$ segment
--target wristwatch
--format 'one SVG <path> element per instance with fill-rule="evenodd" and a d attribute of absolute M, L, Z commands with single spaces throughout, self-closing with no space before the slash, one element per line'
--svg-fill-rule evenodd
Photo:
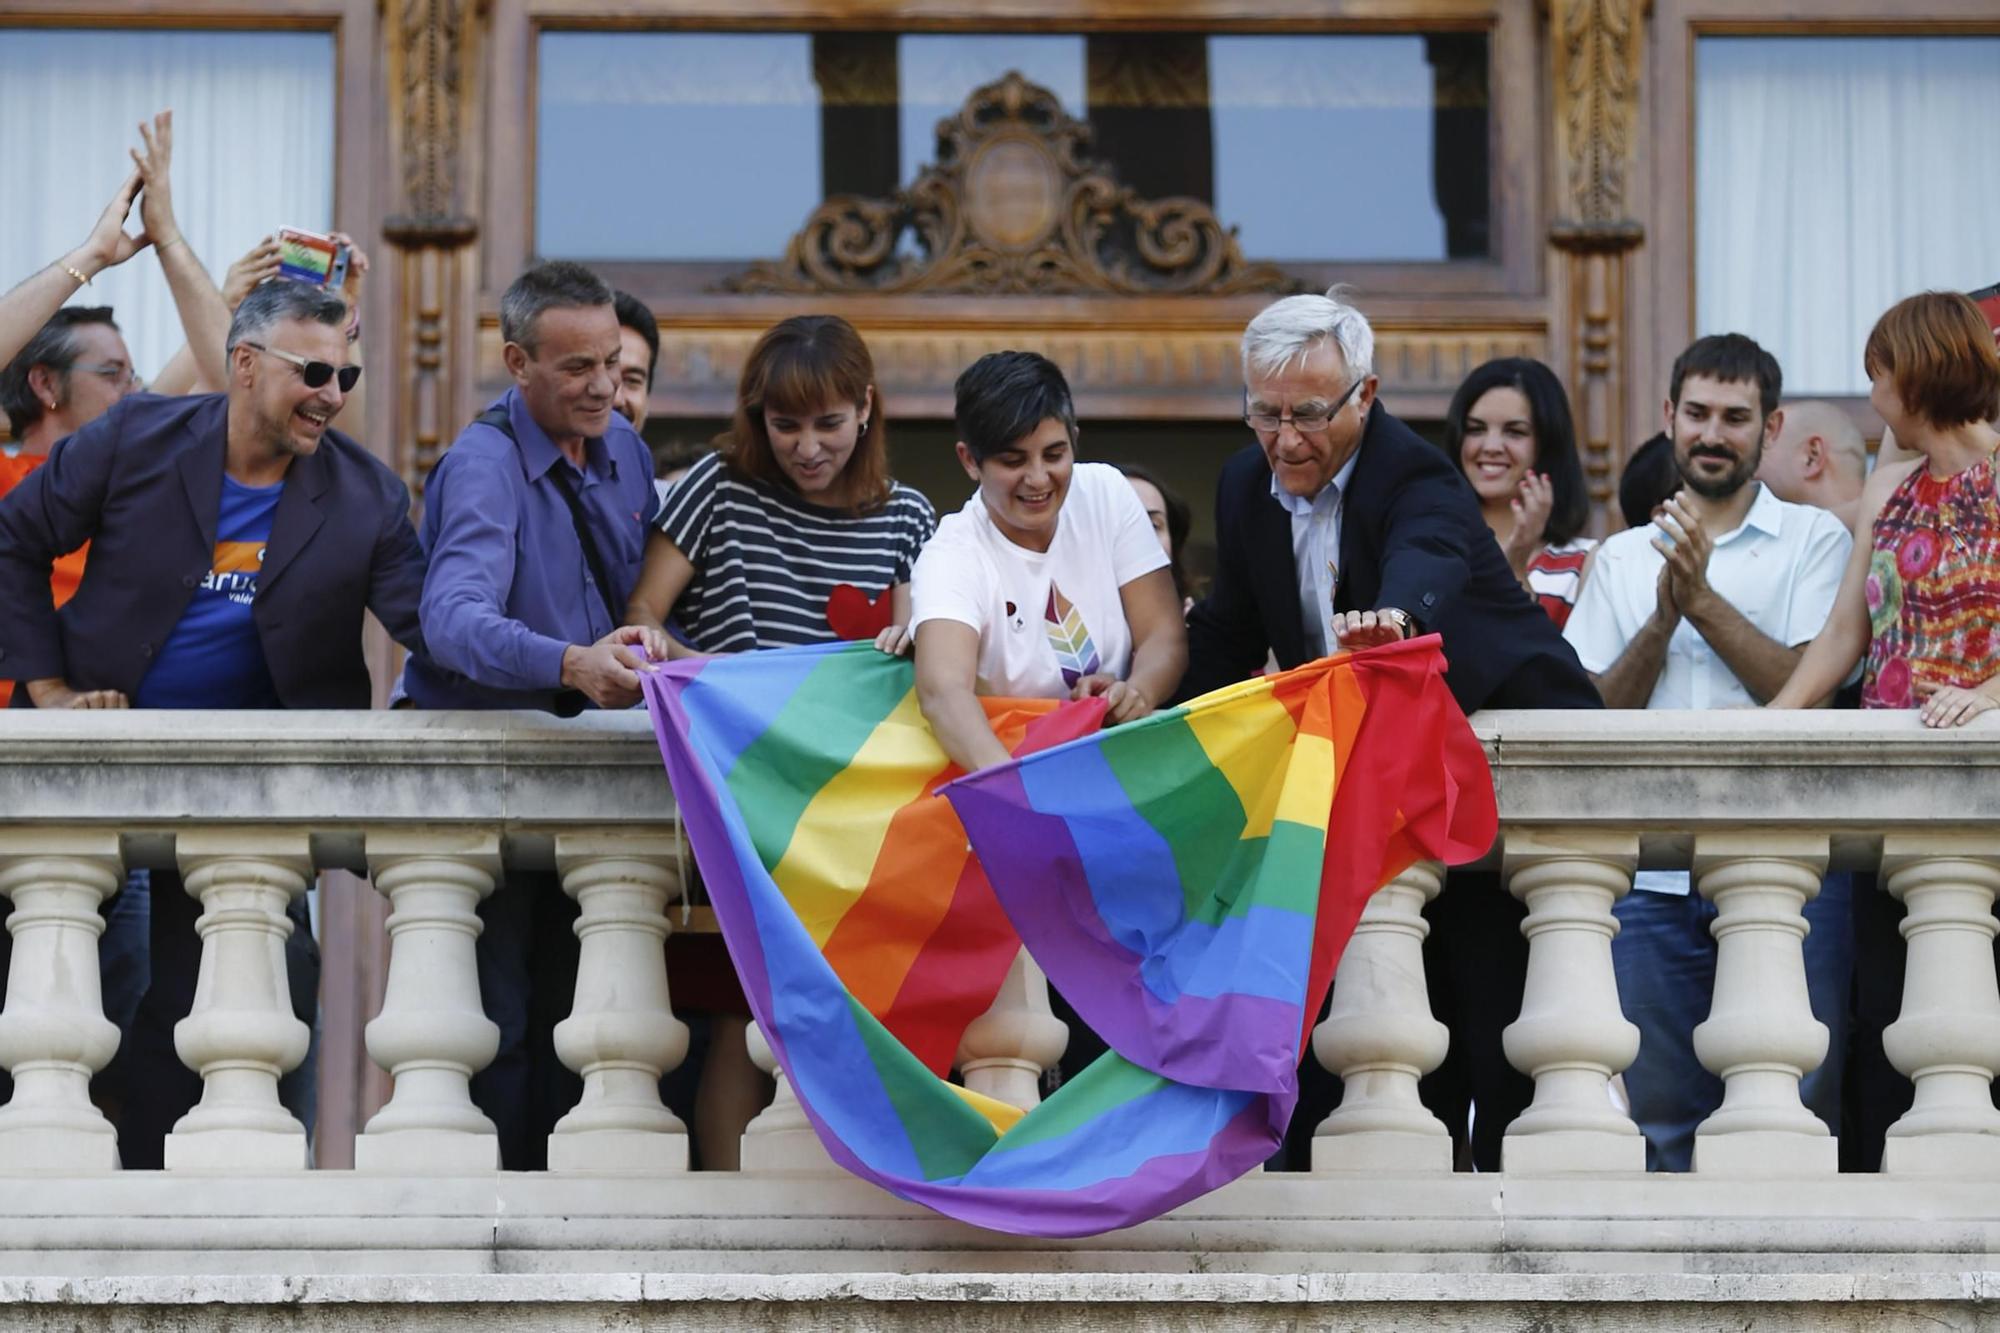
<path fill-rule="evenodd" d="M 1413 618 L 1406 612 L 1398 608 L 1381 608 L 1376 611 L 1378 619 L 1385 619 L 1394 624 L 1403 639 L 1408 639 L 1413 635 L 1415 628 Z"/>

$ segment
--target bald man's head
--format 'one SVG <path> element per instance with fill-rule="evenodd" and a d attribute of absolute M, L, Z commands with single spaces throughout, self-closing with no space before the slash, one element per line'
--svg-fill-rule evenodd
<path fill-rule="evenodd" d="M 1758 476 L 1782 500 L 1832 509 L 1850 505 L 1859 497 L 1866 478 L 1866 443 L 1849 416 L 1836 405 L 1815 399 L 1785 404 L 1780 432 L 1766 448 Z"/>

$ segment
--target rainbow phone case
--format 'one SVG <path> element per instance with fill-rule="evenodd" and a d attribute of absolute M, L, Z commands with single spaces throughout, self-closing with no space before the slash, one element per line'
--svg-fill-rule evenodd
<path fill-rule="evenodd" d="M 280 259 L 279 277 L 286 279 L 336 287 L 344 282 L 346 263 L 343 248 L 330 238 L 319 234 L 289 229 L 279 231 Z"/>

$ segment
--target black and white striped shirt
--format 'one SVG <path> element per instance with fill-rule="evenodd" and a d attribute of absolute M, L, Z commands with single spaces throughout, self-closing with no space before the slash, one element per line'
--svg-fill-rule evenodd
<path fill-rule="evenodd" d="M 885 507 L 859 516 L 828 509 L 731 472 L 717 454 L 698 462 L 673 488 L 657 526 L 694 565 L 697 574 L 675 605 L 674 616 L 697 650 L 728 653 L 841 638 L 828 619 L 829 602 L 837 585 L 850 584 L 872 601 L 910 578 L 915 559 L 937 525 L 934 510 L 923 494 L 897 483 Z"/>

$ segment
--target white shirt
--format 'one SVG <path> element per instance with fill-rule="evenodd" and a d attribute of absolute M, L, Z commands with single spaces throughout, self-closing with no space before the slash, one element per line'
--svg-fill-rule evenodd
<path fill-rule="evenodd" d="M 1046 553 L 1017 546 L 1000 532 L 976 491 L 962 509 L 945 517 L 917 560 L 911 579 L 913 634 L 927 621 L 942 619 L 969 625 L 979 633 L 978 693 L 1019 698 L 1067 697 L 1076 678 L 1103 671 L 1123 680 L 1129 672 L 1133 643 L 1119 591 L 1124 585 L 1169 563 L 1133 486 L 1119 470 L 1106 464 L 1076 463 L 1057 520 L 1057 530 Z"/>
<path fill-rule="evenodd" d="M 1814 507 L 1783 502 L 1759 482 L 1758 493 L 1740 527 L 1717 538 L 1707 568 L 1708 584 L 1768 637 L 1790 648 L 1814 639 L 1824 625 L 1833 605 L 1853 541 L 1848 531 L 1831 513 Z M 1650 524 L 1613 535 L 1602 544 L 1563 634 L 1588 672 L 1600 675 L 1613 665 L 1658 606 L 1657 583 L 1665 558 L 1649 544 L 1662 530 Z M 1759 703 L 1690 622 L 1683 617 L 1669 641 L 1665 663 L 1646 706 L 1656 709 L 1756 707 Z"/>
<path fill-rule="evenodd" d="M 1358 461 L 1358 446 L 1331 480 L 1311 498 L 1298 496 L 1282 488 L 1274 471 L 1271 481 L 1271 495 L 1290 515 L 1294 560 L 1298 575 L 1299 599 L 1306 646 L 1316 658 L 1331 653 L 1333 641 L 1331 624 L 1338 571 L 1344 493 Z"/>
<path fill-rule="evenodd" d="M 1830 613 L 1853 541 L 1847 528 L 1825 510 L 1781 501 L 1760 482 L 1758 494 L 1740 527 L 1716 539 L 1706 572 L 1711 586 L 1766 635 L 1790 648 L 1815 638 Z M 1593 675 L 1609 670 L 1658 605 L 1657 583 L 1664 558 L 1649 542 L 1663 530 L 1651 524 L 1616 534 L 1603 543 L 1563 633 Z M 1656 709 L 1756 707 L 1758 702 L 1685 617 L 1670 637 L 1666 660 L 1647 706 Z M 1686 896 L 1690 891 L 1690 875 L 1680 871 L 1639 871 L 1633 879 L 1636 890 Z"/>

